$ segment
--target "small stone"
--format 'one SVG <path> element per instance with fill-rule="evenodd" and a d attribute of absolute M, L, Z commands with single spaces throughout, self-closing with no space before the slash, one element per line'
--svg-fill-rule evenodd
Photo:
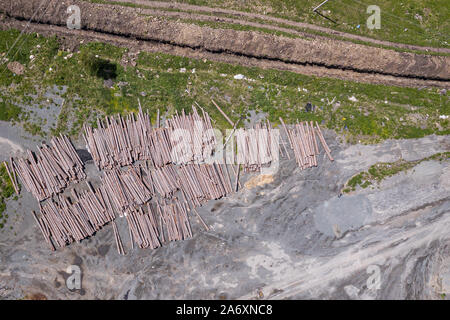
<path fill-rule="evenodd" d="M 104 81 L 104 86 L 108 88 L 112 88 L 114 83 L 113 80 L 109 79 L 105 80 Z"/>
<path fill-rule="evenodd" d="M 16 61 L 13 62 L 9 62 L 7 65 L 7 68 L 12 72 L 15 74 L 20 75 L 24 74 L 25 68 L 23 65 Z"/>
<path fill-rule="evenodd" d="M 308 112 L 313 112 L 315 110 L 315 106 L 309 102 L 305 105 L 305 111 Z"/>

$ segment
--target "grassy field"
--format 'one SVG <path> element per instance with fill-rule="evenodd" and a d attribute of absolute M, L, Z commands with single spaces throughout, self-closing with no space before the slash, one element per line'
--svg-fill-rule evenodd
<path fill-rule="evenodd" d="M 431 134 L 450 134 L 449 119 L 441 119 L 440 115 L 450 115 L 449 95 L 440 93 L 437 89 L 417 89 L 365 84 L 326 78 L 311 77 L 289 72 L 246 67 L 155 53 L 140 53 L 135 67 L 130 66 L 124 67 L 119 63 L 128 50 L 101 43 L 90 43 L 82 45 L 79 52 L 73 54 L 59 50 L 57 39 L 38 37 L 32 34 L 24 37 L 25 41 L 17 55 L 10 54 L 8 58 L 24 64 L 26 72 L 22 75 L 15 75 L 6 68 L 4 63 L 0 68 L 0 95 L 2 118 L 20 122 L 30 131 L 43 135 L 61 132 L 77 135 L 84 122 L 94 123 L 97 117 L 118 113 L 135 112 L 137 108 L 139 98 L 144 108 L 156 115 L 157 109 L 170 115 L 176 110 L 189 109 L 195 101 L 207 110 L 220 128 L 225 128 L 227 123 L 211 103 L 212 98 L 235 120 L 253 110 L 268 113 L 269 120 L 277 124 L 280 116 L 287 122 L 293 123 L 297 120 L 316 120 L 345 137 L 351 142 L 372 142 L 390 138 L 413 138 Z M 29 112 L 21 112 L 16 106 L 22 104 L 38 104 L 46 99 L 44 94 L 48 88 L 55 85 L 68 88 L 62 96 L 66 102 L 59 114 L 57 124 L 48 132 L 39 132 L 39 120 Z M 18 35 L 18 30 L 0 31 L 0 55 L 4 54 Z M 308 101 L 316 106 L 316 112 L 305 112 L 305 105 Z M 243 74 L 246 79 L 239 80 L 233 79 L 236 74 Z M 112 78 L 111 87 L 105 85 L 105 78 Z"/>
<path fill-rule="evenodd" d="M 364 189 L 370 186 L 375 186 L 385 179 L 394 175 L 401 172 L 404 172 L 416 166 L 420 163 L 426 161 L 432 160 L 441 161 L 448 161 L 450 158 L 450 152 L 446 152 L 442 153 L 439 153 L 429 157 L 420 160 L 414 161 L 410 161 L 400 160 L 395 162 L 387 163 L 378 163 L 373 165 L 366 171 L 361 172 L 353 176 L 345 185 L 343 192 L 346 193 L 354 191 L 358 188 Z"/>

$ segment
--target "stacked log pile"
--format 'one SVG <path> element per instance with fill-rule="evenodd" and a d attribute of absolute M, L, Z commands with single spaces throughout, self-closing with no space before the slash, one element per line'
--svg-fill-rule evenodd
<path fill-rule="evenodd" d="M 91 236 L 105 225 L 115 219 L 115 215 L 113 210 L 108 204 L 104 196 L 99 189 L 95 190 L 90 186 L 90 190 L 78 194 L 73 190 L 74 202 L 70 198 L 59 195 L 58 201 L 51 199 L 40 205 L 40 217 L 33 211 L 33 215 L 43 235 L 47 242 L 54 251 L 56 247 L 64 247 L 75 241 L 79 242 L 84 239 Z"/>
<path fill-rule="evenodd" d="M 153 195 L 157 195 L 162 198 L 171 199 L 176 192 L 180 191 L 185 203 L 193 207 L 201 206 L 204 202 L 214 199 L 218 199 L 233 192 L 231 181 L 227 166 L 215 163 L 211 164 L 190 164 L 179 166 L 169 165 L 162 168 L 158 168 L 154 170 L 144 169 L 145 174 L 143 177 L 143 181 L 147 188 Z"/>
<path fill-rule="evenodd" d="M 154 249 L 159 247 L 166 242 L 184 240 L 192 237 L 192 232 L 188 216 L 189 209 L 187 205 L 180 202 L 175 198 L 168 203 L 164 202 L 148 203 L 146 212 L 142 207 L 129 211 L 126 216 L 129 228 L 133 248 L 135 242 L 139 248 L 149 248 Z"/>
<path fill-rule="evenodd" d="M 300 169 L 304 170 L 318 165 L 317 156 L 320 154 L 317 139 L 318 136 L 320 142 L 328 157 L 331 161 L 335 160 L 331 157 L 331 152 L 316 121 L 314 126 L 313 121 L 307 122 L 297 122 L 293 129 L 288 129 L 281 117 L 280 119 L 289 142 L 290 146 L 294 153 L 296 161 Z"/>
<path fill-rule="evenodd" d="M 166 236 L 168 241 L 173 241 L 184 240 L 192 237 L 192 233 L 188 217 L 188 209 L 186 205 L 181 203 L 176 199 L 170 201 L 172 202 L 157 205 L 157 209 L 162 216 L 162 221 L 165 228 L 162 229 L 162 235 L 164 239 L 164 231 L 166 232 Z"/>
<path fill-rule="evenodd" d="M 273 135 L 271 126 L 269 122 L 266 124 L 256 124 L 253 128 L 247 129 L 239 129 L 235 131 L 237 151 L 237 163 L 242 164 L 245 172 L 260 172 L 262 166 L 269 165 L 273 160 L 278 160 L 278 146 L 272 145 L 278 142 Z M 275 151 L 277 154 L 273 154 Z"/>
<path fill-rule="evenodd" d="M 157 215 L 153 211 L 149 210 L 146 212 L 141 208 L 136 208 L 138 209 L 131 210 L 127 213 L 126 218 L 129 228 L 132 247 L 134 247 L 135 242 L 139 248 L 149 248 L 154 249 L 160 247 L 162 243 L 158 229 L 157 219 Z"/>
<path fill-rule="evenodd" d="M 232 193 L 233 191 L 229 174 L 226 165 L 214 164 L 201 164 L 185 165 L 178 168 L 178 172 L 181 192 L 184 198 L 195 207 L 200 206 L 207 201 L 220 198 Z"/>
<path fill-rule="evenodd" d="M 158 194 L 164 198 L 171 198 L 176 191 L 180 189 L 179 180 L 178 174 L 176 170 L 176 167 L 172 165 L 168 165 L 154 170 L 150 170 L 149 168 L 143 168 L 145 175 L 143 178 L 143 182 L 152 193 L 152 195 Z"/>
<path fill-rule="evenodd" d="M 218 146 L 209 115 L 202 109 L 201 116 L 193 105 L 191 113 L 187 114 L 183 111 L 166 120 L 164 128 L 160 126 L 159 111 L 155 128 L 151 123 L 149 115 L 140 108 L 137 115 L 107 117 L 104 122 L 97 120 L 97 129 L 85 125 L 83 135 L 87 146 L 98 169 L 104 170 L 100 186 L 94 188 L 87 182 L 88 190 L 80 192 L 72 191 L 71 198 L 60 195 L 70 182 L 78 182 L 86 178 L 83 164 L 68 138 L 62 135 L 51 140 L 51 146 L 43 144 L 38 153 L 27 152 L 27 158 L 11 160 L 12 170 L 8 172 L 13 182 L 16 172 L 26 187 L 39 201 L 48 200 L 40 204 L 40 215 L 32 212 L 42 233 L 53 250 L 91 236 L 111 221 L 119 254 L 126 254 L 115 221 L 116 216 L 126 216 L 132 247 L 136 244 L 139 248 L 158 248 L 165 242 L 182 240 L 193 237 L 188 213 L 195 214 L 204 228 L 209 229 L 195 209 L 208 201 L 223 197 L 238 190 L 241 164 L 245 172 L 257 172 L 279 159 L 278 137 L 269 122 L 257 124 L 249 129 L 237 129 L 238 120 L 235 124 L 227 117 L 234 130 L 225 143 L 232 139 L 233 158 L 238 162 L 237 169 L 231 164 L 235 179 L 233 183 L 229 171 L 230 164 L 221 164 L 209 161 Z M 302 169 L 318 166 L 319 144 L 332 162 L 331 152 L 317 122 L 298 122 L 288 129 L 281 118 L 280 119 L 298 166 Z M 286 147 L 283 143 L 285 156 L 290 157 Z M 180 141 L 185 142 L 184 146 L 180 148 Z M 220 112 L 226 116 L 220 108 L 216 105 Z"/>
<path fill-rule="evenodd" d="M 112 169 L 119 166 L 127 166 L 139 160 L 149 160 L 154 167 L 159 168 L 172 162 L 181 163 L 196 161 L 202 161 L 212 153 L 216 142 L 209 116 L 204 110 L 201 118 L 193 105 L 193 112 L 185 115 L 184 110 L 181 115 L 177 114 L 166 120 L 168 128 L 152 127 L 148 113 L 143 113 L 141 107 L 136 118 L 132 113 L 124 119 L 120 114 L 117 118 L 107 117 L 105 123 L 97 119 L 97 129 L 84 124 L 84 139 L 96 165 L 100 169 Z M 184 139 L 185 147 L 174 148 L 178 141 L 171 141 L 179 138 Z M 192 138 L 187 140 L 187 136 Z"/>
<path fill-rule="evenodd" d="M 150 191 L 143 182 L 141 173 L 139 168 L 131 167 L 125 171 L 119 169 L 107 170 L 102 180 L 102 186 L 106 193 L 110 198 L 114 208 L 115 208 L 121 217 L 122 213 L 126 212 L 130 209 L 143 204 L 150 200 L 152 196 Z"/>
<path fill-rule="evenodd" d="M 38 201 L 42 201 L 63 191 L 66 186 L 71 182 L 78 182 L 86 178 L 84 171 L 84 165 L 79 157 L 70 141 L 66 136 L 61 135 L 51 139 L 51 146 L 44 144 L 40 147 L 38 153 L 27 150 L 27 158 L 12 159 L 12 165 L 14 173 L 17 173 L 26 189 L 35 196 Z"/>
<path fill-rule="evenodd" d="M 161 246 L 163 242 L 182 240 L 192 237 L 192 231 L 190 226 L 188 213 L 193 211 L 205 229 L 209 228 L 194 209 L 210 199 L 217 199 L 226 195 L 233 191 L 230 179 L 226 165 L 212 164 L 190 164 L 181 166 L 169 165 L 159 168 L 150 169 L 143 166 L 133 166 L 126 171 L 116 169 L 105 172 L 105 177 L 99 190 L 104 190 L 107 196 L 105 202 L 112 202 L 111 208 L 117 213 L 126 217 L 133 248 L 135 242 L 139 248 L 150 248 L 154 249 Z M 119 253 L 123 255 L 123 248 L 116 227 L 114 230 Z M 126 177 L 134 177 L 128 181 Z M 150 203 L 150 198 L 156 200 Z M 137 197 L 136 193 L 141 193 Z"/>
<path fill-rule="evenodd" d="M 171 118 L 166 121 L 172 141 L 172 150 L 171 154 L 173 163 L 184 164 L 194 162 L 198 163 L 206 161 L 212 154 L 216 145 L 216 139 L 209 115 L 202 109 L 202 118 L 198 113 L 196 108 L 192 106 L 193 113 L 185 114 L 184 109 L 181 115 L 177 113 Z M 181 142 L 185 145 L 179 145 Z"/>
<path fill-rule="evenodd" d="M 136 119 L 133 113 L 129 114 L 125 119 L 119 114 L 116 119 L 113 117 L 106 117 L 105 122 L 97 119 L 97 128 L 93 128 L 85 124 L 83 128 L 84 130 L 84 138 L 89 151 L 91 154 L 95 163 L 99 169 L 111 169 L 120 166 L 124 166 L 132 164 L 135 160 L 146 160 L 152 158 L 150 147 L 153 140 L 150 136 L 153 131 L 150 120 L 149 115 L 143 113 L 141 108 L 140 108 Z"/>

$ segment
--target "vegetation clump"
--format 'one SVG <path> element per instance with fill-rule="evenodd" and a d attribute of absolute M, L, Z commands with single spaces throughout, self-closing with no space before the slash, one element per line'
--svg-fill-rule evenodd
<path fill-rule="evenodd" d="M 385 179 L 394 175 L 400 172 L 406 171 L 414 167 L 420 163 L 424 161 L 434 160 L 439 161 L 444 161 L 448 160 L 450 156 L 450 152 L 444 152 L 442 153 L 438 153 L 426 158 L 420 160 L 414 161 L 406 161 L 402 159 L 395 162 L 385 163 L 378 163 L 373 165 L 366 171 L 361 172 L 355 175 L 347 181 L 343 189 L 342 193 L 348 193 L 352 191 L 355 191 L 357 187 L 364 189 L 373 184 L 378 184 Z"/>

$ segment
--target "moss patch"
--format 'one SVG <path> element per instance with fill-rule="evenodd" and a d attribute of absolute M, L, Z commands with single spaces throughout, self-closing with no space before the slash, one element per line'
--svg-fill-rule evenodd
<path fill-rule="evenodd" d="M 22 111 L 20 107 L 14 105 L 6 101 L 0 101 L 0 120 L 5 121 L 11 121 L 15 120 L 15 121 L 19 120 L 19 117 Z"/>
<path fill-rule="evenodd" d="M 355 190 L 359 187 L 363 189 L 369 186 L 375 184 L 379 184 L 383 180 L 394 175 L 408 170 L 414 167 L 420 163 L 424 161 L 432 160 L 443 161 L 448 161 L 450 156 L 450 152 L 445 152 L 443 153 L 438 153 L 429 157 L 420 160 L 414 161 L 406 161 L 402 159 L 395 162 L 387 163 L 378 163 L 373 165 L 366 171 L 361 172 L 355 175 L 347 181 L 342 191 L 343 193 L 347 193 Z"/>

